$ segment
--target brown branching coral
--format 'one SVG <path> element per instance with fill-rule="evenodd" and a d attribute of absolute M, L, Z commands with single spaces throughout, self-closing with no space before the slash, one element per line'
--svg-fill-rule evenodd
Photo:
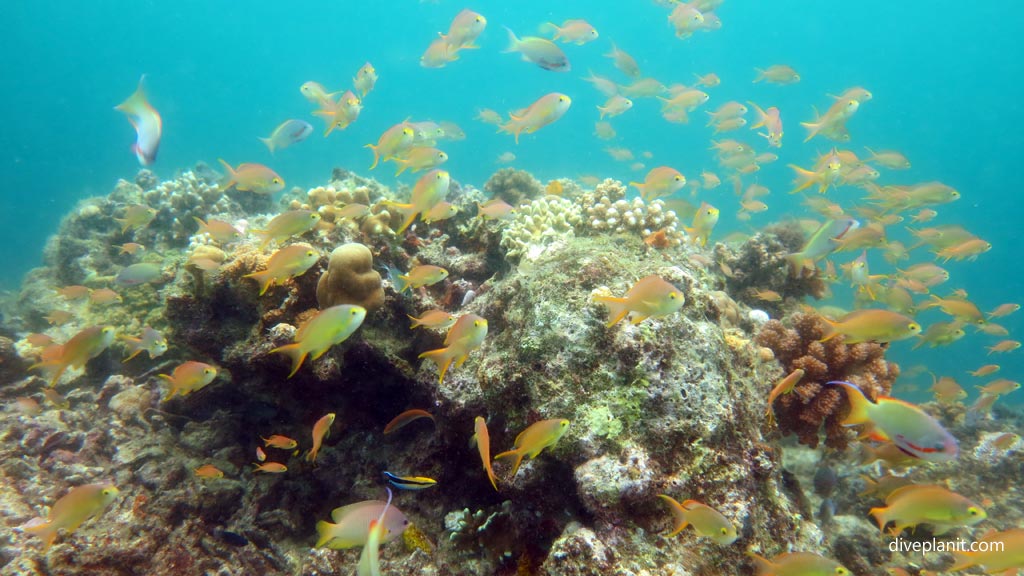
<path fill-rule="evenodd" d="M 792 317 L 792 329 L 777 320 L 768 321 L 756 338 L 757 343 L 773 351 L 786 374 L 798 368 L 805 370 L 805 374 L 792 393 L 780 396 L 774 403 L 773 407 L 780 430 L 785 434 L 796 434 L 800 442 L 813 448 L 819 443 L 819 429 L 824 425 L 827 446 L 839 449 L 845 448 L 850 438 L 840 423 L 847 410 L 846 396 L 839 387 L 825 385 L 830 381 L 840 380 L 855 383 L 871 399 L 888 394 L 899 373 L 899 366 L 884 359 L 885 346 L 872 342 L 847 345 L 840 336 L 825 342 L 819 342 L 826 332 L 826 324 L 820 316 L 808 313 L 798 313 Z"/>

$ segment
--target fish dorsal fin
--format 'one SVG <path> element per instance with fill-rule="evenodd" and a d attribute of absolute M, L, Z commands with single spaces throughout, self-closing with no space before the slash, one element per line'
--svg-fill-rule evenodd
<path fill-rule="evenodd" d="M 331 518 L 336 523 L 342 522 L 345 517 L 358 510 L 364 507 L 372 505 L 381 505 L 385 502 L 377 500 L 368 500 L 351 504 L 334 509 L 331 513 Z"/>

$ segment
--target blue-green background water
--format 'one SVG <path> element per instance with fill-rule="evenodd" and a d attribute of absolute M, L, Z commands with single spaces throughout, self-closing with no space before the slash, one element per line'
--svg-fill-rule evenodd
<path fill-rule="evenodd" d="M 638 98 L 634 109 L 611 121 L 620 135 L 610 144 L 591 135 L 603 97 L 581 79 L 589 70 L 627 82 L 604 56 L 613 41 L 637 58 L 645 74 L 666 83 L 692 83 L 694 73 L 716 72 L 722 79 L 706 110 L 732 99 L 780 107 L 787 132 L 778 162 L 764 167 L 755 180 L 773 189 L 768 212 L 754 217 L 754 226 L 806 211 L 787 193 L 793 176 L 786 163 L 808 165 L 831 144 L 820 139 L 802 145 L 803 131 L 797 124 L 831 102 L 827 95 L 860 84 L 875 94 L 850 122 L 851 148 L 897 149 L 911 158 L 911 171 L 883 173 L 881 184 L 942 180 L 963 192 L 961 201 L 940 208 L 936 224 L 961 224 L 995 245 L 975 262 L 949 263 L 952 278 L 938 293 L 964 287 L 983 310 L 1021 299 L 1019 159 L 1024 157 L 1019 96 L 1024 62 L 1019 56 L 1024 7 L 1004 2 L 895 2 L 872 0 L 842 4 L 789 0 L 770 2 L 728 0 L 718 11 L 723 29 L 678 41 L 666 20 L 668 9 L 649 2 L 610 1 L 417 3 L 405 2 L 16 2 L 6 7 L 6 29 L 0 45 L 6 87 L 0 95 L 4 120 L 0 138 L 3 184 L 0 241 L 5 253 L 0 288 L 15 289 L 24 273 L 41 262 L 42 247 L 64 214 L 81 198 L 107 193 L 118 178 L 131 178 L 139 167 L 129 148 L 135 133 L 114 106 L 132 92 L 140 75 L 146 72 L 149 97 L 164 119 L 164 135 L 155 171 L 163 179 L 200 161 L 258 162 L 270 165 L 291 185 L 306 187 L 324 182 L 335 165 L 365 173 L 373 156 L 362 146 L 404 118 L 456 121 L 469 136 L 463 141 L 443 144 L 452 178 L 480 186 L 497 167 L 496 156 L 510 150 L 518 156 L 514 166 L 530 170 L 541 179 L 588 174 L 638 181 L 644 175 L 610 160 L 604 149 L 610 145 L 654 153 L 647 166 L 670 164 L 695 179 L 704 167 L 723 175 L 707 149 L 711 134 L 698 111 L 690 125 L 666 124 L 655 101 Z M 528 36 L 541 22 L 585 17 L 602 35 L 590 45 L 565 47 L 574 69 L 566 74 L 548 72 L 502 52 L 507 43 L 504 25 Z M 347 88 L 356 70 L 369 59 L 381 76 L 358 121 L 344 132 L 321 138 L 322 125 L 297 87 L 314 79 L 335 90 Z M 1003 364 L 1002 376 L 1019 380 L 1022 352 L 986 357 L 983 347 L 999 339 L 972 334 L 950 347 L 912 352 L 908 343 L 896 343 L 892 357 L 904 365 L 923 364 L 936 373 L 956 375 L 964 385 L 977 383 L 963 373 L 991 360 Z M 573 106 L 563 120 L 515 143 L 472 117 L 484 106 L 506 113 L 556 89 L 573 97 Z M 464 6 L 486 15 L 489 24 L 476 49 L 441 70 L 424 69 L 417 62 L 426 46 Z M 271 156 L 257 138 L 291 117 L 309 120 L 317 130 L 307 141 Z M 778 63 L 795 66 L 803 80 L 794 86 L 753 85 L 754 68 Z M 734 220 L 738 201 L 725 186 L 700 196 L 723 210 L 717 237 L 733 229 L 750 229 Z M 861 190 L 848 188 L 829 194 L 847 208 L 854 206 Z M 1000 321 L 1019 340 L 1024 313 Z M 764 147 L 763 141 L 746 130 L 727 135 Z M 871 258 L 873 272 L 889 272 L 877 252 Z M 920 315 L 924 325 L 947 318 L 935 311 Z M 391 183 L 392 169 L 377 169 L 372 175 Z M 918 249 L 911 262 L 928 260 L 930 255 Z M 890 237 L 904 238 L 896 225 Z"/>

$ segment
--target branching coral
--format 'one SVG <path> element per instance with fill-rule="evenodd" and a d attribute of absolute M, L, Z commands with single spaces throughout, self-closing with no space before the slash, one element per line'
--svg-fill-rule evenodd
<path fill-rule="evenodd" d="M 625 233 L 634 232 L 645 237 L 660 231 L 669 247 L 679 245 L 684 239 L 683 234 L 677 230 L 679 220 L 675 212 L 667 209 L 661 200 L 655 200 L 649 203 L 638 197 L 630 201 L 625 199 L 627 188 L 620 182 L 610 179 L 604 179 L 592 192 L 581 195 L 578 201 L 584 213 L 584 223 L 583 232 L 597 233 L 606 232 Z"/>
<path fill-rule="evenodd" d="M 888 394 L 899 373 L 899 366 L 884 359 L 885 347 L 876 343 L 844 344 L 841 336 L 825 342 L 817 341 L 825 335 L 826 324 L 820 316 L 807 313 L 797 313 L 792 319 L 793 328 L 788 328 L 775 319 L 767 322 L 756 338 L 757 343 L 771 349 L 786 374 L 798 368 L 803 369 L 805 374 L 792 393 L 779 396 L 773 407 L 780 430 L 785 434 L 796 434 L 802 444 L 815 448 L 819 441 L 819 430 L 824 424 L 827 446 L 840 449 L 845 448 L 850 438 L 840 423 L 847 409 L 846 395 L 837 387 L 825 385 L 828 381 L 841 380 L 856 383 L 870 399 Z"/>
<path fill-rule="evenodd" d="M 568 240 L 574 237 L 574 228 L 582 223 L 581 208 L 569 200 L 552 196 L 535 200 L 527 205 L 521 207 L 514 215 L 512 220 L 502 232 L 501 246 L 507 250 L 507 256 L 511 258 L 529 257 L 535 252 L 554 242 L 561 240 Z"/>

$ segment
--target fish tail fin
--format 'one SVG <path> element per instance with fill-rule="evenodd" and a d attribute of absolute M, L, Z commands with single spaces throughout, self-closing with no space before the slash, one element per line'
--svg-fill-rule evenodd
<path fill-rule="evenodd" d="M 790 191 L 790 194 L 794 194 L 799 192 L 812 186 L 817 178 L 817 174 L 813 171 L 804 169 L 794 164 L 789 164 L 788 167 L 794 170 L 796 174 L 796 183 L 799 185 L 794 189 Z"/>
<path fill-rule="evenodd" d="M 821 131 L 824 126 L 823 121 L 819 121 L 815 122 L 801 122 L 800 124 L 809 131 L 808 135 L 804 140 L 805 143 L 809 141 L 817 135 Z"/>
<path fill-rule="evenodd" d="M 754 80 L 753 79 L 753 83 L 757 83 L 763 81 L 765 78 L 765 70 L 759 68 L 755 68 L 755 70 L 757 74 Z"/>
<path fill-rule="evenodd" d="M 122 225 L 121 234 L 125 234 L 131 226 L 127 219 L 115 218 L 113 219 Z"/>
<path fill-rule="evenodd" d="M 407 314 L 407 316 L 412 322 L 411 326 L 410 324 L 410 329 L 414 329 L 424 325 L 418 319 L 412 316 Z"/>
<path fill-rule="evenodd" d="M 198 233 L 209 233 L 209 227 L 207 222 L 198 217 L 193 216 L 193 220 L 197 223 L 198 227 Z"/>
<path fill-rule="evenodd" d="M 131 350 L 131 354 L 123 359 L 121 363 L 126 363 L 133 359 L 135 357 L 139 355 L 143 350 L 141 346 L 132 351 Z"/>
<path fill-rule="evenodd" d="M 854 384 L 847 382 L 835 381 L 827 383 L 841 386 L 846 390 L 847 396 L 850 406 L 850 410 L 846 417 L 841 424 L 844 426 L 850 426 L 865 423 L 870 421 L 870 409 L 872 404 L 858 387 Z"/>
<path fill-rule="evenodd" d="M 629 312 L 629 310 L 626 305 L 626 299 L 622 298 L 606 296 L 595 296 L 595 301 L 605 304 L 609 309 L 609 320 L 606 324 L 606 328 L 613 326 L 623 319 Z"/>
<path fill-rule="evenodd" d="M 221 190 L 226 190 L 230 188 L 237 183 L 236 177 L 236 173 L 233 167 L 224 160 L 220 158 L 218 158 L 219 163 L 224 167 L 228 174 L 228 181 L 221 186 Z"/>
<path fill-rule="evenodd" d="M 679 533 L 689 525 L 685 512 L 684 506 L 674 499 L 669 496 L 661 494 L 658 497 L 668 503 L 676 523 L 672 531 L 665 536 L 672 537 Z"/>
<path fill-rule="evenodd" d="M 421 353 L 418 358 L 427 358 L 435 363 L 439 370 L 439 382 L 442 382 L 445 375 L 455 358 L 455 357 L 450 347 L 447 347 Z"/>
<path fill-rule="evenodd" d="M 331 531 L 334 525 L 326 521 L 319 521 L 316 525 L 316 530 L 318 535 L 318 539 L 314 547 L 315 548 L 320 548 L 327 544 L 333 537 Z"/>
<path fill-rule="evenodd" d="M 759 575 L 767 575 L 774 574 L 775 572 L 776 565 L 767 559 L 753 552 L 747 551 L 746 555 L 751 558 L 755 565 Z"/>
<path fill-rule="evenodd" d="M 645 184 L 643 183 L 631 181 L 629 185 L 637 188 L 641 195 L 642 196 L 644 196 Z"/>
<path fill-rule="evenodd" d="M 500 453 L 494 456 L 494 460 L 496 461 L 503 458 L 513 456 L 515 457 L 511 473 L 510 478 L 515 476 L 526 453 L 520 449 L 515 449 Z"/>
<path fill-rule="evenodd" d="M 760 108 L 757 104 L 752 101 L 747 102 L 754 108 L 756 115 L 758 119 L 756 123 L 750 126 L 750 129 L 754 129 L 765 126 L 767 115 L 764 110 Z"/>
<path fill-rule="evenodd" d="M 416 217 L 419 213 L 415 211 L 415 208 L 414 208 L 408 212 L 406 218 L 400 227 L 396 232 L 397 234 L 401 234 L 412 224 Z"/>
<path fill-rule="evenodd" d="M 276 348 L 271 350 L 270 353 L 281 353 L 290 357 L 292 361 L 292 368 L 288 376 L 289 379 L 298 371 L 308 354 L 307 350 L 303 350 L 298 343 L 291 344 Z"/>
<path fill-rule="evenodd" d="M 274 282 L 274 278 L 269 271 L 260 271 L 244 275 L 243 278 L 252 278 L 257 281 L 260 286 L 259 296 L 263 296 L 265 293 Z"/>
<path fill-rule="evenodd" d="M 370 148 L 373 152 L 374 156 L 374 160 L 370 167 L 371 170 L 375 168 L 378 165 L 380 158 L 378 146 L 373 144 L 368 144 L 363 147 Z"/>
<path fill-rule="evenodd" d="M 275 150 L 275 146 L 273 140 L 270 138 L 264 138 L 260 137 L 259 140 L 267 146 L 271 154 L 273 155 Z"/>
<path fill-rule="evenodd" d="M 43 551 L 47 551 L 57 538 L 59 528 L 49 521 L 41 521 L 41 522 L 20 528 L 23 531 L 32 534 L 40 538 L 43 542 Z"/>
<path fill-rule="evenodd" d="M 788 254 L 784 257 L 788 262 L 790 266 L 791 276 L 798 276 L 801 270 L 807 269 L 808 260 L 802 251 L 797 253 Z"/>
<path fill-rule="evenodd" d="M 44 372 L 54 371 L 50 374 L 50 381 L 49 386 L 52 387 L 56 384 L 66 369 L 68 365 L 57 360 L 49 360 L 51 361 L 40 362 L 30 365 L 28 370 L 39 369 Z"/>
<path fill-rule="evenodd" d="M 400 175 L 409 168 L 409 161 L 402 159 L 396 159 L 395 162 L 398 168 L 395 174 L 396 177 Z"/>
<path fill-rule="evenodd" d="M 519 46 L 520 40 L 511 29 L 506 26 L 505 29 L 506 29 L 509 41 L 509 46 L 502 52 L 505 53 L 515 52 L 519 51 Z"/>
<path fill-rule="evenodd" d="M 822 316 L 821 315 L 821 319 L 825 322 L 826 326 L 825 334 L 817 342 L 825 342 L 841 334 L 837 328 L 838 323 L 826 317 Z"/>
<path fill-rule="evenodd" d="M 178 390 L 174 380 L 171 376 L 164 374 L 158 374 L 157 376 L 167 382 L 169 386 L 168 394 L 164 397 L 163 401 L 167 401 L 173 397 L 178 393 Z"/>
<path fill-rule="evenodd" d="M 552 40 L 558 40 L 561 36 L 561 31 L 559 27 L 552 22 L 543 22 L 538 28 L 538 32 L 542 34 L 552 34 Z"/>
<path fill-rule="evenodd" d="M 885 526 L 890 520 L 887 513 L 888 507 L 878 507 L 870 509 L 869 514 L 875 518 L 879 526 L 880 531 L 884 531 Z"/>

